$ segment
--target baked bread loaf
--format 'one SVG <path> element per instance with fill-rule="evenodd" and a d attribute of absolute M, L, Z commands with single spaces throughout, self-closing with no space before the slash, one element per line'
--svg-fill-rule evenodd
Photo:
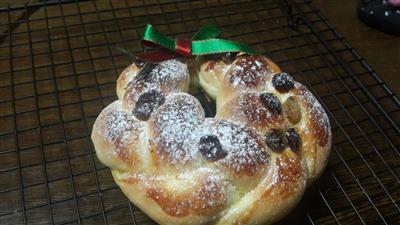
<path fill-rule="evenodd" d="M 226 225 L 241 224 L 271 224 L 286 215 L 298 202 L 302 196 L 306 187 L 320 175 L 326 165 L 331 143 L 331 132 L 328 118 L 323 108 L 310 91 L 304 86 L 297 82 L 288 74 L 281 71 L 278 66 L 265 57 L 241 54 L 218 57 L 197 59 L 198 71 L 190 75 L 186 64 L 178 60 L 169 60 L 157 64 L 136 62 L 124 70 L 118 79 L 117 88 L 118 100 L 106 107 L 97 118 L 92 131 L 92 138 L 98 158 L 111 169 L 113 177 L 125 195 L 137 206 L 158 223 L 167 225 L 208 224 Z M 205 118 L 205 113 L 199 101 L 188 93 L 190 80 L 197 77 L 202 88 L 215 99 L 217 111 L 215 118 Z"/>

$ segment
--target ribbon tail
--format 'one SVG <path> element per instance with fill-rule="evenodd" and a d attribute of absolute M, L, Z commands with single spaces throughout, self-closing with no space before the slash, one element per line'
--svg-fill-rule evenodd
<path fill-rule="evenodd" d="M 242 52 L 254 55 L 260 54 L 248 46 L 244 44 L 232 41 L 219 39 L 209 39 L 207 40 L 193 41 L 192 44 L 192 54 L 195 55 L 199 55 L 212 54 L 230 52 Z"/>
<path fill-rule="evenodd" d="M 220 34 L 221 33 L 219 29 L 215 25 L 211 24 L 206 24 L 201 28 L 193 35 L 192 40 L 203 40 L 213 38 L 217 38 Z"/>
<path fill-rule="evenodd" d="M 151 43 L 161 46 L 170 50 L 173 51 L 175 50 L 175 40 L 168 37 L 159 32 L 155 29 L 154 30 L 153 26 L 150 24 L 149 23 L 145 29 L 143 37 L 144 44 L 149 45 L 149 43 Z"/>

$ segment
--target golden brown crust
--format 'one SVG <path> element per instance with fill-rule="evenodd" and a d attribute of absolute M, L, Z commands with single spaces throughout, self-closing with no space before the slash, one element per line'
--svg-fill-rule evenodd
<path fill-rule="evenodd" d="M 262 134 L 264 134 L 269 130 L 286 130 L 287 128 L 286 118 L 284 117 L 283 113 L 275 113 L 266 107 L 261 101 L 259 93 L 243 92 L 245 93 L 240 93 L 234 97 L 218 112 L 217 117 L 224 118 L 234 122 L 238 122 L 243 123 L 245 126 L 250 127 L 256 130 Z"/>
<path fill-rule="evenodd" d="M 252 191 L 243 196 L 241 201 L 237 202 L 236 208 L 234 205 L 218 222 L 217 225 L 232 224 L 270 224 L 290 212 L 300 199 L 304 191 L 306 182 L 306 177 L 300 157 L 289 150 L 285 150 L 282 154 L 273 154 L 271 163 L 272 163 L 270 170 L 266 176 L 260 179 L 260 181 L 256 187 L 252 188 Z"/>
<path fill-rule="evenodd" d="M 280 196 L 278 201 L 282 202 L 289 201 L 293 201 L 289 198 L 293 197 L 293 193 L 298 191 L 304 188 L 301 183 L 305 183 L 300 180 L 304 179 L 304 175 L 300 160 L 296 157 L 289 154 L 284 153 L 282 157 L 277 157 L 275 163 L 277 172 L 273 178 L 269 187 L 262 193 L 261 197 L 257 200 L 258 204 L 253 204 L 252 208 L 242 220 L 240 220 L 241 224 L 246 222 L 256 213 L 257 209 L 257 205 L 261 205 L 269 201 L 276 201 L 274 196 Z"/>
<path fill-rule="evenodd" d="M 320 146 L 324 146 L 328 143 L 329 139 L 330 128 L 329 124 L 329 120 L 323 108 L 318 101 L 312 94 L 309 90 L 306 89 L 303 85 L 299 85 L 293 92 L 297 95 L 297 99 L 302 102 L 304 106 L 308 111 L 306 115 L 309 121 L 309 128 L 313 136 L 317 139 Z"/>
<path fill-rule="evenodd" d="M 326 125 L 322 122 L 320 122 L 321 116 L 318 112 L 315 112 L 314 110 L 310 112 L 310 126 L 312 129 L 312 133 L 318 140 L 318 144 L 321 146 L 325 146 L 327 143 L 329 139 L 329 132 Z"/>
<path fill-rule="evenodd" d="M 139 70 L 139 68 L 133 63 L 123 70 L 117 81 L 117 94 L 120 99 L 122 99 L 124 95 L 125 91 L 126 88 L 128 84 L 136 75 Z"/>
<path fill-rule="evenodd" d="M 282 72 L 279 66 L 268 58 L 265 57 L 265 59 L 269 67 L 267 68 L 269 68 L 269 72 L 273 74 L 280 73 Z"/>
<path fill-rule="evenodd" d="M 314 136 L 318 139 L 318 143 L 320 146 L 324 146 L 327 144 L 329 136 L 329 131 L 327 123 L 328 121 L 326 117 L 326 114 L 321 114 L 323 113 L 319 110 L 323 109 L 319 107 L 313 107 L 311 102 L 308 102 L 310 108 L 311 106 L 312 108 L 309 115 L 310 125 L 311 131 Z"/>
<path fill-rule="evenodd" d="M 286 156 L 284 152 L 283 157 L 276 158 L 277 174 L 275 178 L 274 178 L 272 186 L 274 187 L 275 194 L 282 196 L 282 200 L 285 200 L 285 198 L 290 197 L 291 193 L 297 189 L 296 185 L 299 179 L 304 176 L 303 171 L 300 160 L 293 156 Z M 266 197 L 271 193 L 266 192 L 261 196 Z"/>
<path fill-rule="evenodd" d="M 271 78 L 273 74 L 281 72 L 280 68 L 275 64 L 267 58 L 263 56 L 256 56 L 242 55 L 237 59 L 233 63 L 229 68 L 224 78 L 221 82 L 216 103 L 217 103 L 217 110 L 223 107 L 223 105 L 227 102 L 237 94 L 241 92 L 252 91 L 263 91 L 265 88 L 267 83 Z M 207 91 L 208 84 L 202 84 Z M 200 72 L 200 80 L 202 74 Z"/>
<path fill-rule="evenodd" d="M 92 132 L 92 136 L 96 149 L 105 149 L 102 151 L 98 151 L 98 156 L 104 164 L 112 168 L 123 167 L 124 169 L 133 167 L 140 161 L 136 149 L 140 148 L 141 142 L 140 137 L 140 133 L 143 132 L 143 125 L 137 120 L 126 112 L 121 109 L 121 104 L 118 102 L 114 102 L 105 109 L 97 118 Z"/>
<path fill-rule="evenodd" d="M 269 66 L 268 62 L 266 61 L 265 57 L 261 56 L 252 56 L 244 55 L 238 57 L 231 65 L 229 69 L 226 73 L 226 78 L 231 85 L 239 85 L 243 87 L 251 88 L 255 88 L 261 86 L 259 85 L 264 85 L 265 81 L 267 77 L 266 75 L 270 73 Z"/>
<path fill-rule="evenodd" d="M 168 214 L 175 217 L 182 217 L 186 216 L 190 214 L 201 215 L 207 215 L 215 211 L 220 211 L 225 203 L 224 194 L 220 191 L 223 187 L 221 185 L 215 184 L 215 188 L 211 191 L 206 187 L 210 186 L 210 181 L 205 181 L 204 185 L 194 189 L 192 192 L 183 194 L 178 196 L 174 193 L 168 193 L 164 190 L 159 188 L 150 188 L 146 190 L 146 196 L 152 199 L 157 202 L 160 207 Z"/>
<path fill-rule="evenodd" d="M 300 122 L 295 125 L 302 141 L 302 149 L 301 153 L 304 157 L 307 166 L 309 183 L 311 183 L 321 174 L 327 163 L 331 145 L 331 131 L 328 117 L 325 111 L 321 105 L 311 92 L 304 86 L 296 82 L 296 87 L 291 92 L 293 96 L 299 103 L 302 109 L 302 118 Z"/>
<path fill-rule="evenodd" d="M 221 212 L 228 203 L 227 195 L 228 191 L 226 183 L 221 176 L 217 175 L 214 171 L 204 168 L 200 168 L 190 172 L 184 172 L 175 176 L 165 175 L 150 175 L 143 173 L 127 173 L 113 172 L 113 176 L 121 188 L 128 196 L 137 195 L 132 190 L 140 190 L 144 192 L 141 197 L 146 199 L 148 205 L 155 205 L 160 211 L 160 215 L 166 219 L 179 220 L 183 222 L 177 224 L 191 224 L 190 222 L 194 216 L 205 221 L 210 221 L 209 215 Z M 159 210 L 155 208 L 151 208 L 144 207 L 144 210 Z"/>
<path fill-rule="evenodd" d="M 220 70 L 220 68 L 221 68 L 225 65 L 226 67 L 226 64 L 221 61 L 210 61 L 207 65 L 206 63 L 205 72 L 207 72 L 208 73 L 212 71 L 213 70 Z"/>

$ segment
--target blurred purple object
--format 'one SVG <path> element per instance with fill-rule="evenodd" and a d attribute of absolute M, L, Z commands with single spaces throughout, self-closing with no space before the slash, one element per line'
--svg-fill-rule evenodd
<path fill-rule="evenodd" d="M 391 6 L 397 6 L 395 7 L 400 6 L 400 0 L 389 0 L 389 2 L 388 0 L 389 4 L 393 5 Z"/>

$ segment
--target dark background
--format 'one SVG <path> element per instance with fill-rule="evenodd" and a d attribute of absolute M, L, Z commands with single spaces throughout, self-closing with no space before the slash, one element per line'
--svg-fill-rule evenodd
<path fill-rule="evenodd" d="M 332 24 L 350 43 L 372 67 L 389 85 L 393 89 L 396 94 L 400 93 L 400 66 L 400 37 L 386 34 L 368 27 L 361 22 L 357 17 L 356 9 L 360 1 L 356 0 L 314 0 L 313 3 L 329 20 Z M 37 0 L 2 0 L 0 3 L 0 8 L 9 5 L 18 5 L 26 3 L 40 2 Z"/>

